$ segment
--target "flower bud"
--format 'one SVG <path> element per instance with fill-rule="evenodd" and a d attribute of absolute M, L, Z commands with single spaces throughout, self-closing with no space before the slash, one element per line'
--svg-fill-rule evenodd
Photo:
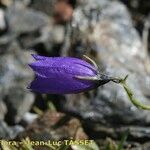
<path fill-rule="evenodd" d="M 109 77 L 100 74 L 96 65 L 96 63 L 86 56 L 86 57 L 92 64 L 80 59 L 71 57 L 46 57 L 37 55 L 33 54 L 35 55 L 31 55 L 35 58 L 36 61 L 28 65 L 34 70 L 36 77 L 34 81 L 30 84 L 28 88 L 36 92 L 44 93 L 57 94 L 69 94 L 78 93 L 86 91 L 93 89 L 110 81 Z"/>

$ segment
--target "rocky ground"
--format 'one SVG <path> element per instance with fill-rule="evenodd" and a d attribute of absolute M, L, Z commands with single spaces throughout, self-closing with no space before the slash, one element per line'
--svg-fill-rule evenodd
<path fill-rule="evenodd" d="M 149 12 L 150 6 L 150 2 L 145 0 L 122 0 L 120 1 L 114 0 L 37 0 L 0 0 L 0 121 L 0 139 L 22 139 L 26 137 L 35 140 L 41 140 L 54 139 L 58 140 L 65 139 L 72 137 L 76 139 L 94 139 L 101 150 L 105 144 L 118 143 L 125 132 L 128 131 L 128 137 L 124 145 L 124 149 L 137 150 L 150 150 L 150 112 L 136 109 L 129 101 L 125 93 L 121 87 L 113 83 L 108 84 L 90 92 L 73 95 L 42 95 L 30 92 L 26 87 L 34 76 L 28 64 L 33 61 L 30 54 L 36 53 L 47 56 L 73 56 L 81 58 L 84 53 L 97 61 L 102 71 L 110 75 L 123 77 L 129 73 L 128 83 L 138 98 L 144 103 L 149 104 L 150 94 L 150 73 L 149 42 L 149 35 L 150 17 Z M 96 147 L 92 149 L 96 150 Z"/>

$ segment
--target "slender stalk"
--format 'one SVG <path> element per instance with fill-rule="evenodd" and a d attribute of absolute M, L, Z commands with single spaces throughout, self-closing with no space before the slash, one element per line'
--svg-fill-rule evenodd
<path fill-rule="evenodd" d="M 118 83 L 120 83 L 123 87 L 127 94 L 129 99 L 135 107 L 146 110 L 150 110 L 150 105 L 146 105 L 142 103 L 134 97 L 134 95 L 132 91 L 128 86 L 126 82 L 126 81 L 128 77 L 128 74 L 124 79 L 120 79 L 120 81 L 118 78 Z"/>

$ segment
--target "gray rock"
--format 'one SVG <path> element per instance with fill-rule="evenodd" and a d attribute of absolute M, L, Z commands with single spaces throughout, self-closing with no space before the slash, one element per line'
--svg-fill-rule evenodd
<path fill-rule="evenodd" d="M 60 43 L 61 45 L 64 39 L 64 27 L 61 25 L 54 25 L 51 17 L 48 16 L 42 12 L 26 7 L 23 3 L 17 1 L 11 6 L 10 6 L 6 12 L 6 18 L 8 22 L 9 30 L 9 35 L 13 36 L 13 38 L 18 38 L 18 39 L 20 43 L 23 48 L 33 48 L 38 51 L 40 51 L 39 46 L 40 45 L 43 49 L 44 53 L 46 50 L 46 52 L 53 51 L 53 48 L 59 46 Z M 4 36 L 0 41 L 4 42 L 5 40 L 9 38 L 9 36 Z M 42 1 L 42 5 L 43 3 L 44 5 L 46 4 Z M 34 4 L 37 4 L 38 5 L 38 1 Z M 3 42 L 2 44 L 5 46 L 5 45 Z M 39 1 L 40 4 L 41 2 L 41 1 Z M 37 48 L 38 46 L 38 50 Z"/>
<path fill-rule="evenodd" d="M 22 3 L 14 3 L 11 7 L 10 6 L 6 12 L 6 17 L 10 31 L 11 31 L 17 34 L 23 33 L 27 32 L 27 33 L 35 31 L 41 28 L 49 23 L 49 18 L 43 13 L 36 11 L 35 10 L 26 8 Z"/>
<path fill-rule="evenodd" d="M 10 46 L 12 41 L 15 40 L 16 37 L 17 36 L 12 33 L 7 32 L 7 33 L 1 36 L 0 37 L 0 48 L 1 46 L 0 50 L 0 54 L 2 54 L 8 52 L 10 50 Z"/>
<path fill-rule="evenodd" d="M 0 32 L 5 30 L 6 28 L 5 15 L 4 11 L 1 9 L 0 10 Z"/>
<path fill-rule="evenodd" d="M 29 111 L 34 100 L 34 98 L 33 94 L 26 89 L 28 83 L 32 80 L 33 76 L 33 75 L 28 66 L 28 63 L 31 62 L 31 58 L 30 54 L 33 52 L 23 51 L 21 51 L 19 46 L 18 45 L 14 40 L 6 52 L 0 56 L 0 78 L 1 92 L 0 97 L 7 106 L 7 110 L 6 119 L 9 123 L 14 123 L 18 122 L 27 111 Z"/>
<path fill-rule="evenodd" d="M 14 3 L 20 3 L 22 5 L 27 6 L 31 4 L 31 0 L 15 0 Z"/>
<path fill-rule="evenodd" d="M 143 142 L 146 142 L 146 140 L 149 141 L 150 139 L 150 128 L 148 127 L 140 127 L 134 126 L 130 126 L 128 127 L 121 127 L 120 129 L 116 129 L 118 133 L 119 132 L 122 133 L 128 130 L 129 130 L 129 135 L 130 133 L 129 137 L 133 139 L 135 139 L 138 140 L 136 139 L 142 140 L 143 138 Z"/>
<path fill-rule="evenodd" d="M 4 140 L 9 139 L 9 140 L 15 138 L 18 134 L 24 130 L 23 127 L 22 127 L 18 125 L 13 127 L 9 127 L 5 122 L 1 121 L 0 122 L 0 139 L 6 139 Z"/>
<path fill-rule="evenodd" d="M 57 1 L 55 0 L 41 0 L 43 1 L 39 0 L 34 0 L 31 5 L 31 7 L 35 9 L 45 13 L 51 16 L 53 13 L 53 9 L 54 3 Z"/>
<path fill-rule="evenodd" d="M 84 1 L 80 0 L 82 1 L 79 0 L 80 5 L 74 10 L 72 24 L 73 27 L 78 27 L 80 31 L 84 32 L 82 34 L 87 30 L 89 26 L 97 24 L 97 22 L 100 20 L 101 16 L 101 11 L 107 7 L 110 2 L 111 4 L 110 0 L 99 0 L 101 1 L 95 0 L 92 1 L 88 0 Z"/>
<path fill-rule="evenodd" d="M 52 25 L 52 23 L 47 26 L 46 26 L 39 31 L 39 33 L 32 32 L 28 34 L 22 35 L 19 40 L 20 40 L 21 45 L 25 48 L 33 48 L 37 46 L 38 44 L 42 44 L 47 52 L 51 51 L 55 51 L 56 50 L 52 48 L 56 46 L 54 45 L 58 45 L 63 43 L 65 33 L 64 28 L 63 26 L 59 25 Z M 37 50 L 38 52 L 38 49 Z"/>
<path fill-rule="evenodd" d="M 7 111 L 7 108 L 5 104 L 1 99 L 0 101 L 0 120 L 3 120 L 5 115 Z"/>
<path fill-rule="evenodd" d="M 146 142 L 148 143 L 144 143 L 142 149 L 143 150 L 149 150 L 150 148 L 150 142 Z"/>
<path fill-rule="evenodd" d="M 26 124 L 31 124 L 34 120 L 38 118 L 38 114 L 28 112 L 26 113 L 25 113 L 22 119 Z"/>
<path fill-rule="evenodd" d="M 9 96 L 8 94 L 5 98 L 5 102 L 9 111 L 7 112 L 6 116 L 6 120 L 10 123 L 17 123 L 22 119 L 24 114 L 30 110 L 34 100 L 34 98 L 33 94 L 28 92 L 26 88 L 25 90 L 21 85 L 17 85 L 17 84 L 9 88 Z"/>
<path fill-rule="evenodd" d="M 64 27 L 60 25 L 55 25 L 51 31 L 50 34 L 53 38 L 52 41 L 55 43 L 60 44 L 58 43 L 63 43 L 65 32 L 64 34 L 65 30 L 64 32 Z"/>
<path fill-rule="evenodd" d="M 118 76 L 123 77 L 128 74 L 130 75 L 128 81 L 129 85 L 137 97 L 142 103 L 149 104 L 148 100 L 150 88 L 150 77 L 148 73 L 145 69 L 144 62 L 146 55 L 142 44 L 139 36 L 136 31 L 133 27 L 131 19 L 129 14 L 126 8 L 122 3 L 118 2 L 105 1 L 104 3 L 100 3 L 100 1 L 97 1 L 97 5 L 91 5 L 88 3 L 84 6 L 80 6 L 75 10 L 73 20 L 72 22 L 73 30 L 79 32 L 73 32 L 70 41 L 75 45 L 70 45 L 69 49 L 69 53 L 78 56 L 75 52 L 79 42 L 82 43 L 82 48 L 80 51 L 87 47 L 88 51 L 85 53 L 95 53 L 97 63 L 99 63 L 100 67 L 106 68 L 104 72 L 112 76 Z M 83 94 L 69 95 L 66 96 L 66 103 L 62 105 L 63 109 L 73 113 L 77 114 L 86 120 L 89 120 L 89 122 L 91 129 L 97 124 L 103 124 L 107 125 L 112 124 L 118 125 L 133 124 L 139 125 L 143 124 L 145 125 L 150 123 L 150 112 L 146 111 L 140 110 L 134 107 L 129 100 L 124 90 L 118 85 L 111 83 L 106 85 L 98 88 L 96 92 L 91 92 L 87 94 Z M 92 18 L 90 15 L 91 9 L 93 13 Z M 94 21 L 91 25 L 91 18 Z"/>

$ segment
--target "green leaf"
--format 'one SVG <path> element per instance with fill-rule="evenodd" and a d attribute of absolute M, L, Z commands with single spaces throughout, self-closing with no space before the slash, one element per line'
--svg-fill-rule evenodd
<path fill-rule="evenodd" d="M 123 150 L 123 146 L 125 142 L 127 139 L 129 133 L 128 129 L 123 135 L 119 144 L 117 150 Z"/>
<path fill-rule="evenodd" d="M 52 111 L 57 112 L 57 110 L 53 103 L 49 101 L 47 104 L 49 110 Z"/>

